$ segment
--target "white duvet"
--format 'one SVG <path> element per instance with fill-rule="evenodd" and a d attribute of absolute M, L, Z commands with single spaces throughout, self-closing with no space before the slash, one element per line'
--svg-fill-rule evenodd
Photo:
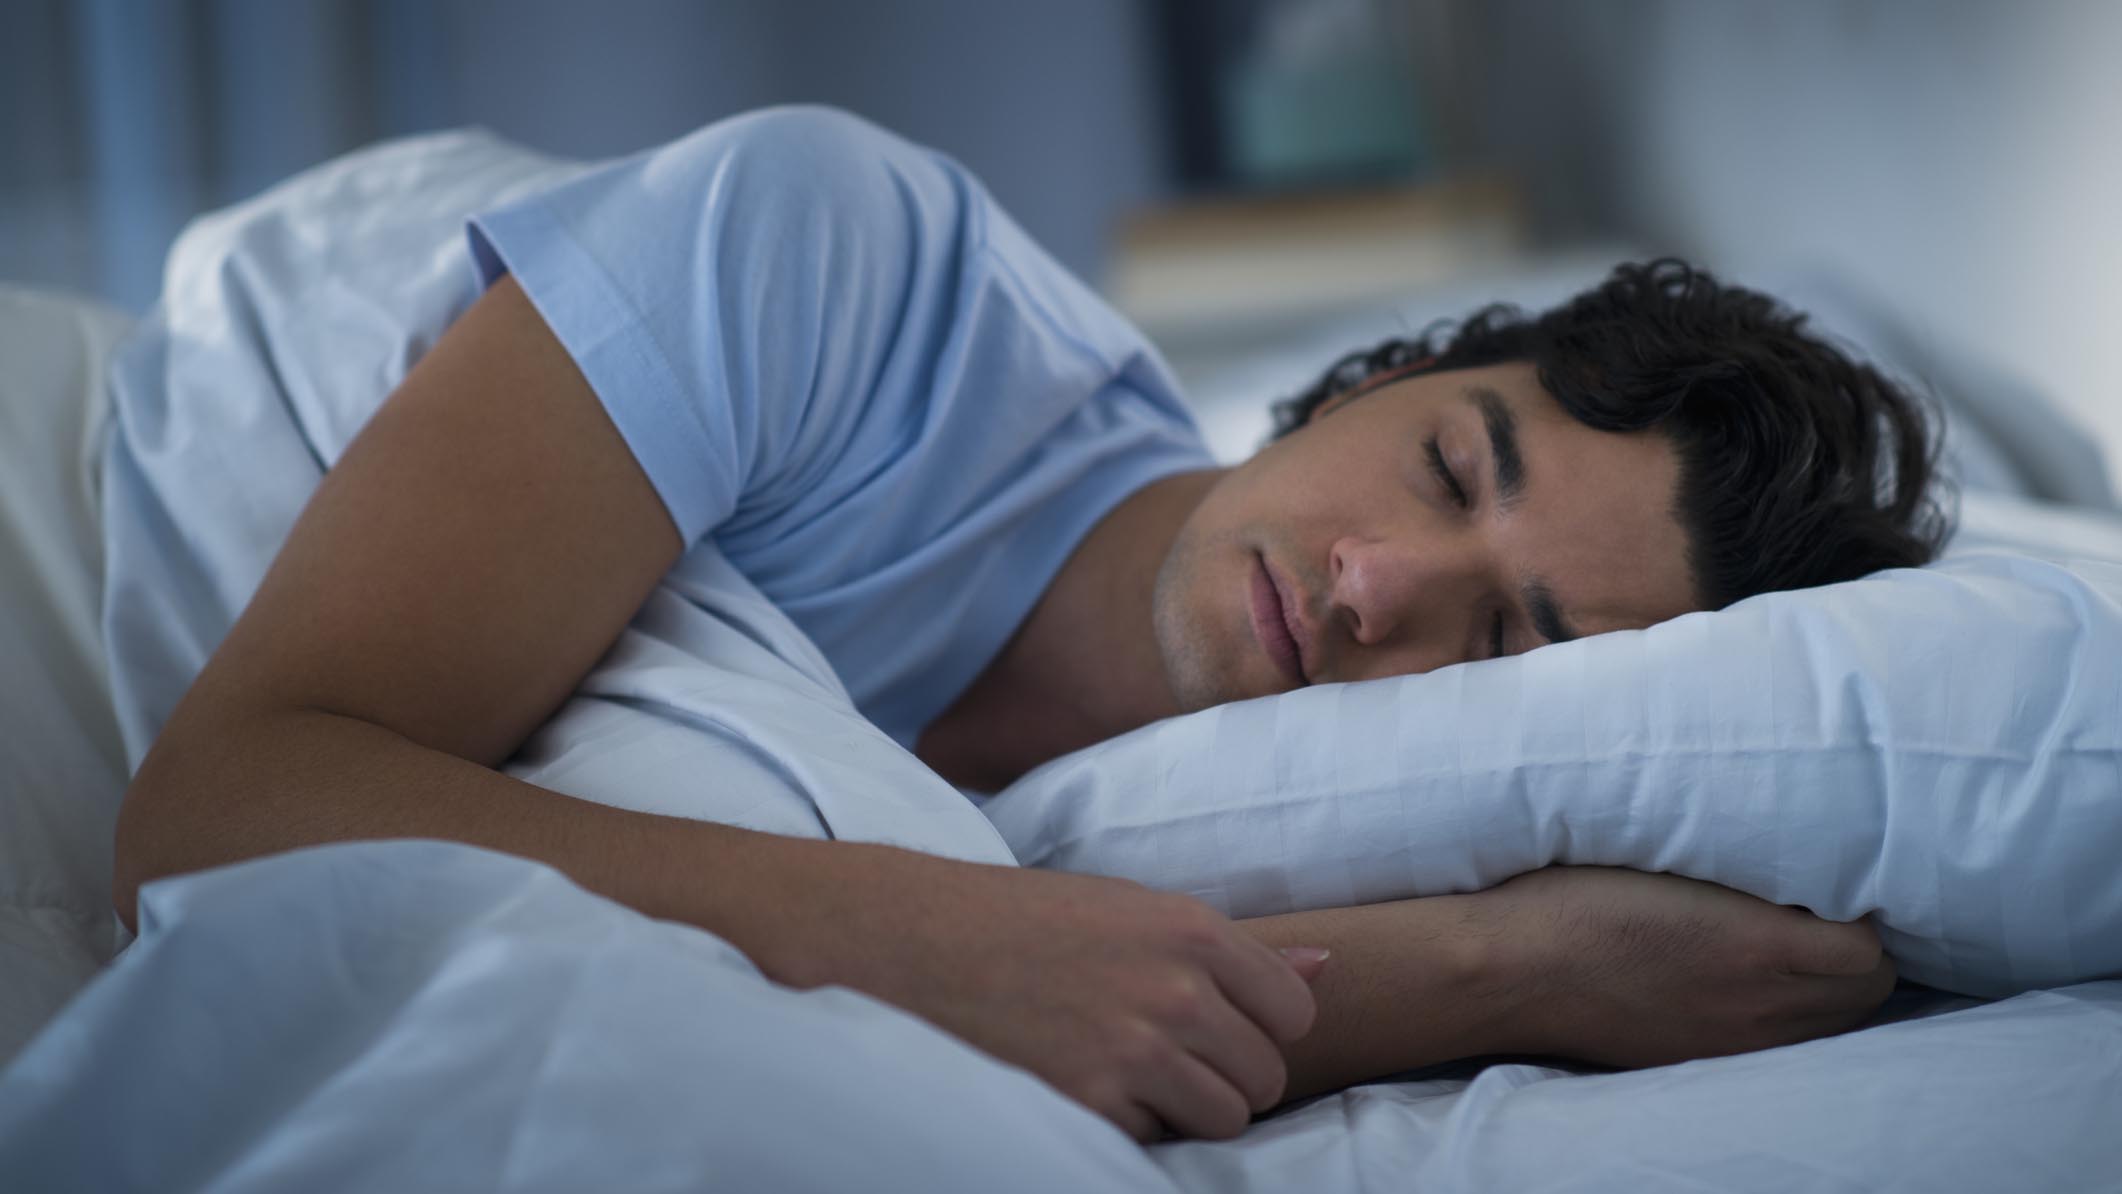
<path fill-rule="evenodd" d="M 150 887 L 142 938 L 0 1080 L 0 1172 L 10 1190 L 180 1191 L 466 1190 L 1257 1191 L 1825 1190 L 1938 1192 L 2113 1189 L 2122 1164 L 2113 1111 L 2122 1104 L 2122 982 L 2043 992 L 1793 1048 L 1642 1072 L 1587 1077 L 1530 1065 L 1492 1066 L 1475 1077 L 1368 1086 L 1287 1111 L 1230 1143 L 1171 1143 L 1145 1151 L 1025 1074 L 990 1060 L 906 1014 L 845 991 L 790 992 L 763 981 L 737 952 L 705 933 L 637 916 L 523 860 L 438 842 L 356 843 L 286 854 Z"/>

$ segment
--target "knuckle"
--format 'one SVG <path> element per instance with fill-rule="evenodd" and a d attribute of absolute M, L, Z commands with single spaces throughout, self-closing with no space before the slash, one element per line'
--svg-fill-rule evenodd
<path fill-rule="evenodd" d="M 1181 895 L 1166 895 L 1164 908 L 1170 928 L 1174 935 L 1186 943 L 1196 945 L 1214 945 L 1221 943 L 1225 920 L 1219 913 L 1198 899 Z"/>
<path fill-rule="evenodd" d="M 1152 999 L 1152 1004 L 1161 1021 L 1178 1026 L 1195 1026 L 1206 1018 L 1209 999 L 1206 982 L 1195 974 L 1182 972 L 1170 978 Z"/>
<path fill-rule="evenodd" d="M 1159 1064 L 1167 1054 L 1169 1046 L 1163 1033 L 1150 1023 L 1139 1018 L 1127 1018 L 1115 1022 L 1109 1033 L 1108 1050 L 1115 1064 L 1124 1072 L 1136 1073 Z"/>

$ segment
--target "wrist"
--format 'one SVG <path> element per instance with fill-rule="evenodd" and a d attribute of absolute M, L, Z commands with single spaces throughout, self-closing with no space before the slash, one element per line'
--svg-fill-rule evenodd
<path fill-rule="evenodd" d="M 801 989 L 843 985 L 904 1006 L 932 977 L 924 973 L 922 940 L 963 901 L 949 894 L 999 871 L 1014 879 L 1016 870 L 952 860 L 894 846 L 759 834 L 738 869 L 715 884 L 713 923 L 703 925 L 737 946 L 774 982 Z"/>
<path fill-rule="evenodd" d="M 1288 1097 L 1297 1097 L 1470 1056 L 1522 1051 L 1530 1036 L 1524 1024 L 1526 976 L 1521 954 L 1500 931 L 1486 899 L 1449 894 L 1242 921 L 1242 926 L 1269 947 L 1304 945 L 1330 948 L 1333 956 L 1313 984 L 1319 1016 L 1310 1035 L 1284 1049 L 1291 1067 Z"/>
<path fill-rule="evenodd" d="M 883 849 L 859 844 L 805 839 L 702 822 L 685 822 L 681 830 L 665 835 L 664 844 L 676 846 L 688 864 L 642 868 L 635 881 L 657 883 L 660 906 L 649 914 L 690 924 L 718 936 L 746 955 L 767 977 L 782 985 L 807 988 L 839 981 L 838 947 L 828 936 L 848 919 L 851 904 L 859 908 L 870 885 L 865 855 Z"/>
<path fill-rule="evenodd" d="M 1488 1052 L 1512 1054 L 1549 1054 L 1557 1052 L 1551 998 L 1557 964 L 1543 926 L 1530 922 L 1531 912 L 1514 893 L 1502 887 L 1453 898 L 1463 900 L 1463 964 L 1468 988 L 1490 1014 L 1484 1029 Z"/>

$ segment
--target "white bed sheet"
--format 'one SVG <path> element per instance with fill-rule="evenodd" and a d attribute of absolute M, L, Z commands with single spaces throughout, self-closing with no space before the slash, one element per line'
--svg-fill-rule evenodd
<path fill-rule="evenodd" d="M 2122 1135 L 2113 1129 L 2122 1098 L 2122 980 L 2038 992 L 1779 1050 L 1633 1072 L 1586 1076 L 1539 1065 L 1498 1064 L 1471 1079 L 1374 1084 L 1318 1100 L 1259 1124 L 1234 1146 L 1176 1142 L 1152 1150 L 1163 1169 L 1186 1190 L 1415 1190 L 1430 1192 L 1700 1191 L 2111 1191 L 2122 1187 Z"/>

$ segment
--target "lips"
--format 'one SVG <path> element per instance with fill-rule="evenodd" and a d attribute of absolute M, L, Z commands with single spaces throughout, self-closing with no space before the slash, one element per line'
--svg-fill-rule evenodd
<path fill-rule="evenodd" d="M 1289 682 L 1300 687 L 1309 684 L 1302 665 L 1302 652 L 1293 629 L 1298 624 L 1285 602 L 1281 588 L 1270 572 L 1263 557 L 1256 556 L 1256 567 L 1252 578 L 1250 609 L 1253 631 L 1262 648 Z"/>

